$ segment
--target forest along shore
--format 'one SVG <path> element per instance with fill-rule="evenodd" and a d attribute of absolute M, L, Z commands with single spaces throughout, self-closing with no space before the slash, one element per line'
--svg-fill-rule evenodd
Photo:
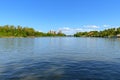
<path fill-rule="evenodd" d="M 118 28 L 114 28 L 106 29 L 102 31 L 96 31 L 82 32 L 78 32 L 72 35 L 67 35 L 61 31 L 55 32 L 57 31 L 51 31 L 50 29 L 50 31 L 46 33 L 44 32 L 36 31 L 35 29 L 28 27 L 24 27 L 17 25 L 19 26 L 7 25 L 3 25 L 5 26 L 0 26 L 0 38 L 11 38 L 20 37 L 18 38 L 28 37 L 32 38 L 37 37 L 69 37 L 67 36 L 72 37 L 99 37 L 114 38 L 120 38 L 120 27 Z"/>
<path fill-rule="evenodd" d="M 50 31 L 47 33 L 36 31 L 35 29 L 27 27 L 17 26 L 10 25 L 6 25 L 4 26 L 0 26 L 0 37 L 8 38 L 9 36 L 9 38 L 18 37 L 43 37 L 56 36 L 67 36 L 65 34 L 60 31 L 58 32 L 54 32 L 53 34 L 53 31 Z"/>

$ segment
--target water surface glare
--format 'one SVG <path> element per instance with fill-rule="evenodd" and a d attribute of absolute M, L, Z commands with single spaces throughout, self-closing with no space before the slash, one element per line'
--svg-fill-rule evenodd
<path fill-rule="evenodd" d="M 120 80 L 120 39 L 106 38 L 84 38 L 64 37 L 56 37 L 58 38 L 51 37 L 53 38 L 47 37 L 48 38 L 42 37 L 44 38 L 0 38 L 0 80 Z"/>

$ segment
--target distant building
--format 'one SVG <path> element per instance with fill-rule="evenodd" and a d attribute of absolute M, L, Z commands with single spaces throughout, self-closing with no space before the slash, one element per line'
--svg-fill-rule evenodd
<path fill-rule="evenodd" d="M 53 34 L 56 34 L 56 31 L 51 30 L 47 33 Z"/>
<path fill-rule="evenodd" d="M 115 28 L 115 31 L 117 31 L 117 28 Z"/>

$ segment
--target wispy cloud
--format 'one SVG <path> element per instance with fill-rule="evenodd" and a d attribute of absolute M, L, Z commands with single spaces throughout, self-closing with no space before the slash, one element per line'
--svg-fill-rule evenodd
<path fill-rule="evenodd" d="M 74 34 L 76 31 L 74 28 L 66 27 L 61 28 L 57 29 L 60 30 L 64 33 L 68 35 Z"/>
<path fill-rule="evenodd" d="M 107 24 L 103 25 L 102 27 L 109 28 L 115 28 L 120 27 L 120 26 L 116 25 L 105 25 Z"/>
<path fill-rule="evenodd" d="M 104 24 L 106 25 L 99 25 L 101 26 L 95 25 L 84 25 L 77 28 L 66 27 L 62 27 L 57 30 L 59 31 L 60 30 L 64 33 L 69 35 L 74 34 L 77 32 L 91 31 L 99 30 L 97 31 L 102 30 L 115 27 L 120 27 L 118 26 L 108 25 Z"/>
<path fill-rule="evenodd" d="M 91 29 L 96 29 L 100 28 L 100 26 L 94 25 L 84 25 L 83 27 Z"/>
<path fill-rule="evenodd" d="M 106 24 L 102 26 L 106 28 L 107 28 L 111 26 L 112 25 L 108 25 Z"/>
<path fill-rule="evenodd" d="M 62 27 L 64 28 L 59 28 L 59 30 L 64 31 L 71 31 L 73 29 L 68 27 Z"/>
<path fill-rule="evenodd" d="M 116 28 L 120 27 L 120 26 L 113 25 L 109 25 L 105 24 L 106 25 L 102 25 L 101 28 L 102 30 L 112 28 Z"/>
<path fill-rule="evenodd" d="M 64 28 L 59 28 L 58 31 L 60 30 L 64 33 L 69 35 L 74 34 L 77 32 L 92 31 L 95 29 L 89 28 L 74 28 L 66 27 L 62 27 Z"/>

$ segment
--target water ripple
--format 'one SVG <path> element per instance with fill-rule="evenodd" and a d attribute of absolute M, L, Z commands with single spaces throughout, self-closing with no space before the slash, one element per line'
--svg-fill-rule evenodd
<path fill-rule="evenodd" d="M 114 63 L 109 62 L 97 61 L 90 60 L 92 61 L 81 61 L 74 63 L 75 62 L 68 60 L 64 60 L 67 62 L 64 62 L 61 60 L 60 59 L 58 63 L 57 60 L 54 64 L 54 62 L 44 62 L 36 61 L 32 63 L 28 60 L 25 61 L 28 61 L 26 65 L 26 63 L 23 63 L 23 61 L 9 64 L 9 66 L 4 67 L 3 71 L 0 74 L 0 79 L 3 80 L 119 80 L 120 78 L 120 64 L 113 62 Z"/>

